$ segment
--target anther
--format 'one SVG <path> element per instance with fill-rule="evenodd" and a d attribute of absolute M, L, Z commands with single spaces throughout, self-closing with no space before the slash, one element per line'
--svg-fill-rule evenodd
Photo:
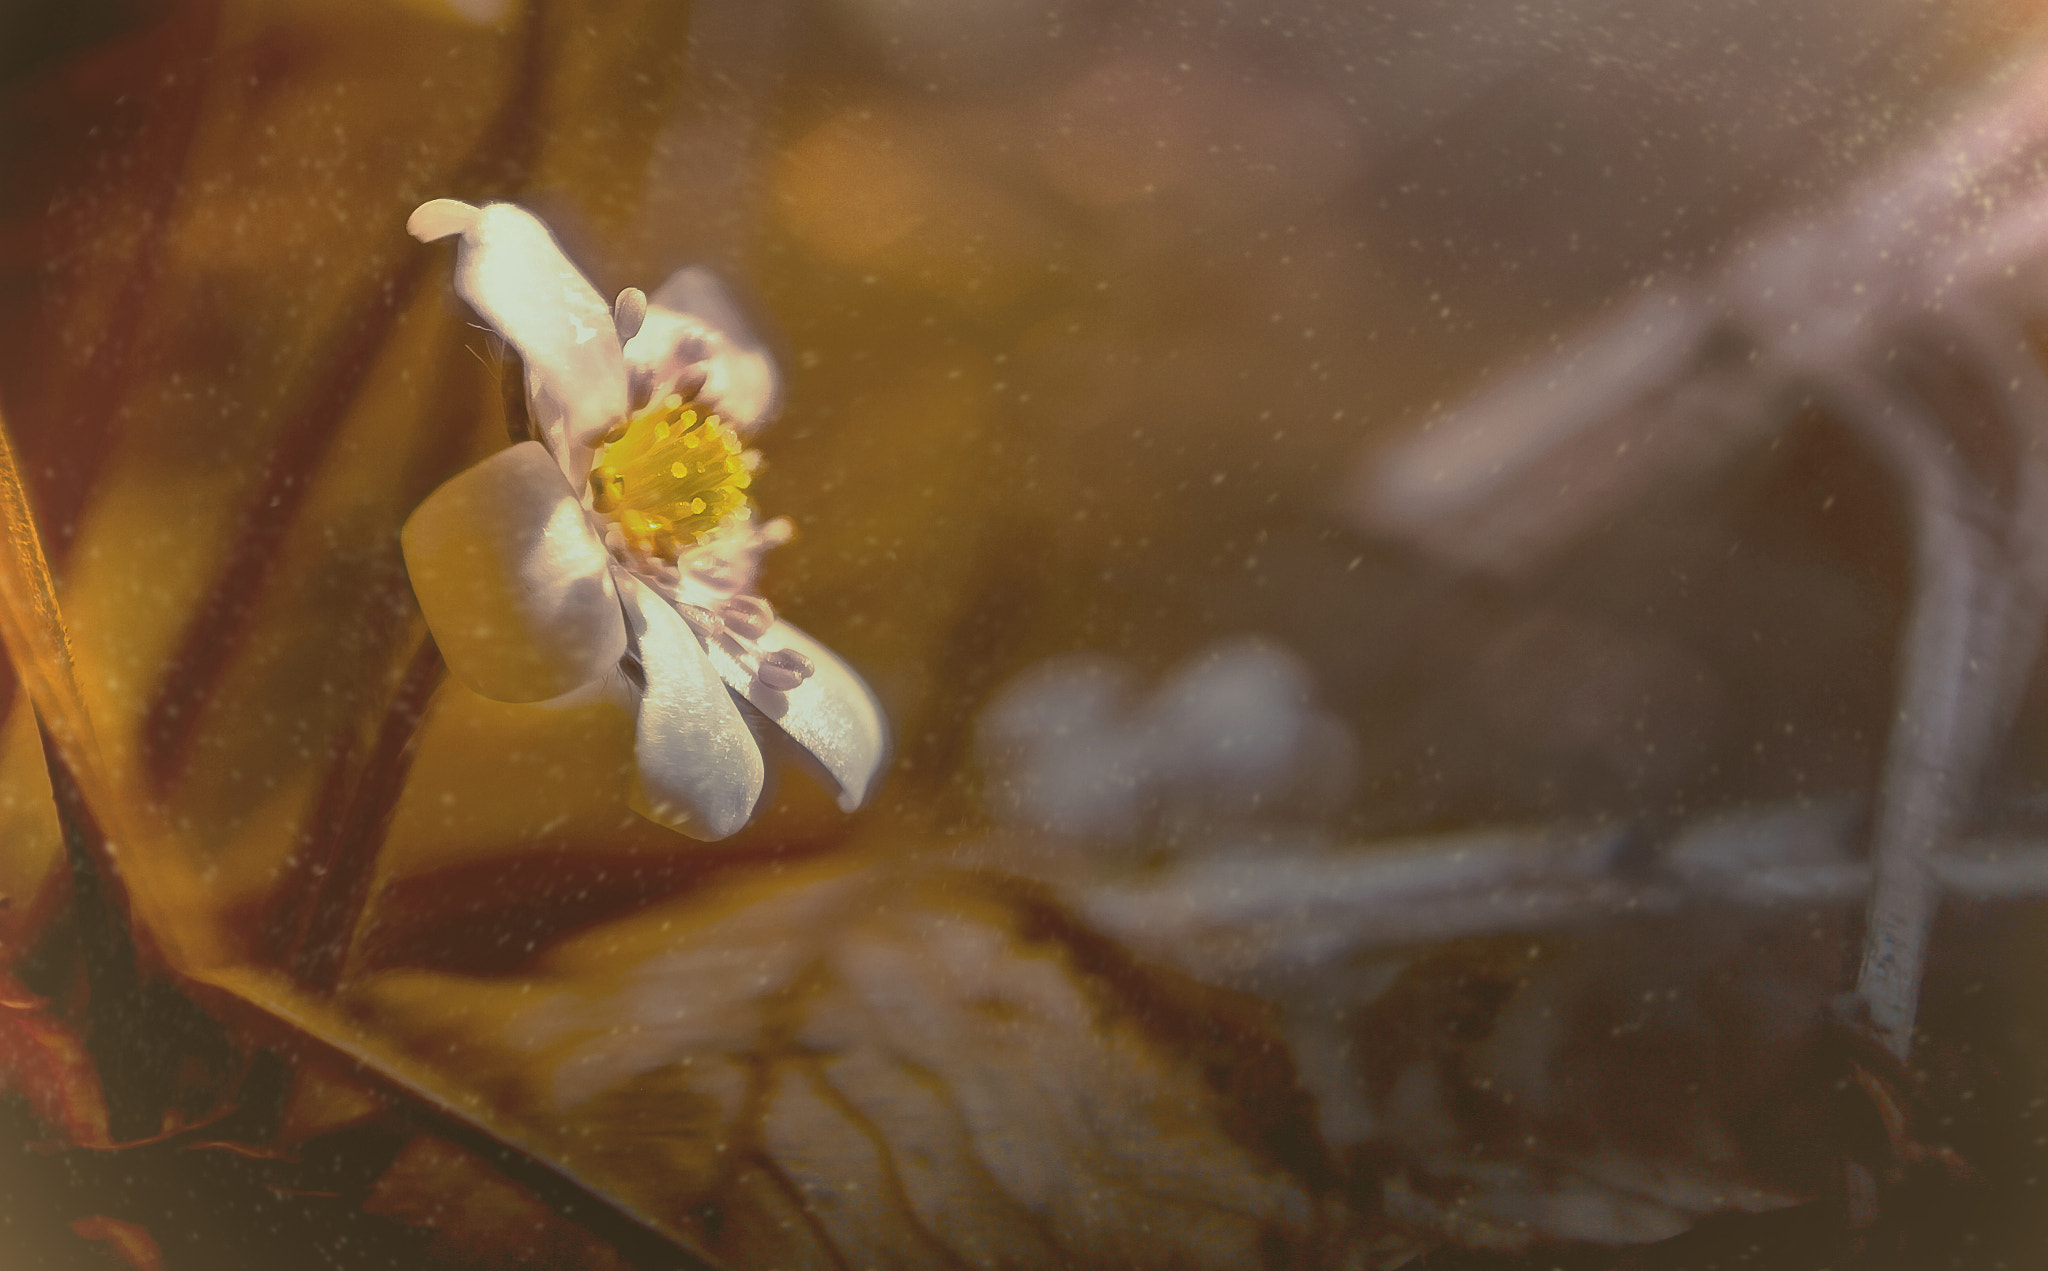
<path fill-rule="evenodd" d="M 640 288 L 628 287 L 620 292 L 615 302 L 613 314 L 615 326 L 621 341 L 629 341 L 637 335 L 644 323 L 647 309 L 647 297 Z"/>
<path fill-rule="evenodd" d="M 657 404 L 636 414 L 616 436 L 607 434 L 608 446 L 591 478 L 591 508 L 620 522 L 634 551 L 650 562 L 676 559 L 678 552 L 722 525 L 744 525 L 748 519 L 746 493 L 757 459 L 717 417 L 688 407 L 686 398 L 663 387 Z"/>
<path fill-rule="evenodd" d="M 765 600 L 752 594 L 742 593 L 725 601 L 721 608 L 721 615 L 727 627 L 736 633 L 756 640 L 774 624 L 773 610 Z"/>
<path fill-rule="evenodd" d="M 798 686 L 813 673 L 815 669 L 809 659 L 794 649 L 783 649 L 763 654 L 754 678 L 763 686 L 776 691 L 786 692 Z"/>

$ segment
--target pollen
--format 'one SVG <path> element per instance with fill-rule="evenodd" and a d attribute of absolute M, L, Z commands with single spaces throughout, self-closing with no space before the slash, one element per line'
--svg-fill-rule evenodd
<path fill-rule="evenodd" d="M 628 543 L 645 554 L 673 561 L 678 553 L 748 506 L 745 492 L 759 463 L 758 453 L 744 450 L 740 437 L 714 413 L 707 413 L 672 393 L 608 434 L 590 478 L 593 508 L 617 521 Z"/>

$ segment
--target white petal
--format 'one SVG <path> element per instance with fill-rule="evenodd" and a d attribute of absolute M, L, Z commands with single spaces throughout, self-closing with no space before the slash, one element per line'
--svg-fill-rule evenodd
<path fill-rule="evenodd" d="M 728 686 L 764 714 L 821 764 L 835 786 L 840 807 L 851 812 L 865 800 L 887 750 L 887 731 L 879 704 L 861 678 L 829 649 L 789 623 L 777 621 L 757 643 L 764 652 L 791 648 L 808 658 L 814 673 L 793 689 L 779 692 L 761 685 L 734 657 L 713 641 L 709 657 Z"/>
<path fill-rule="evenodd" d="M 407 569 L 422 610 L 453 675 L 481 695 L 501 701 L 539 701 L 573 690 L 611 670 L 626 649 L 626 630 L 611 576 L 611 561 L 549 453 L 538 442 L 524 442 L 499 452 L 441 485 L 410 515 L 400 536 Z"/>
<path fill-rule="evenodd" d="M 697 373 L 705 377 L 699 396 L 742 432 L 769 419 L 779 406 L 779 380 L 772 358 L 712 271 L 694 266 L 677 271 L 650 298 L 645 318 L 637 335 L 625 345 L 625 356 L 637 384 L 677 383 Z"/>
<path fill-rule="evenodd" d="M 635 747 L 639 779 L 634 801 L 635 809 L 662 825 L 699 839 L 720 839 L 740 829 L 751 815 L 763 787 L 765 768 L 761 752 L 743 717 L 712 666 L 697 635 L 665 600 L 637 580 L 621 575 L 621 592 L 636 635 L 647 684 L 640 705 Z"/>
<path fill-rule="evenodd" d="M 496 203 L 479 208 L 443 198 L 421 205 L 408 221 L 408 231 L 422 241 L 461 235 L 454 283 L 459 294 L 516 348 L 526 368 L 529 409 L 572 481 L 581 479 L 588 467 L 587 447 L 628 413 L 625 364 L 610 308 L 565 255 L 543 222 L 516 205 Z"/>

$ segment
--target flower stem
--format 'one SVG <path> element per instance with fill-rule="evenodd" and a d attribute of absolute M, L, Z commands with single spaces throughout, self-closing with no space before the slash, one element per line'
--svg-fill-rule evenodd
<path fill-rule="evenodd" d="M 287 926 L 282 959 L 295 978 L 308 988 L 326 992 L 337 985 L 373 882 L 377 858 L 406 783 L 429 702 L 445 674 L 445 665 L 431 637 L 423 635 L 395 687 L 368 757 L 357 768 L 350 749 L 336 755 L 298 862 L 299 868 L 285 895 L 294 915 Z"/>

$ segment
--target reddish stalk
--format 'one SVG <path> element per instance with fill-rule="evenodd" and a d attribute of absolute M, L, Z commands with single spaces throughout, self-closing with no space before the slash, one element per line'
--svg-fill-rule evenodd
<path fill-rule="evenodd" d="M 298 857 L 297 886 L 284 893 L 298 900 L 283 952 L 283 960 L 295 979 L 314 991 L 331 991 L 338 983 L 375 876 L 375 862 L 403 793 L 432 696 L 445 674 L 445 664 L 430 636 L 423 636 L 393 692 L 369 756 L 350 776 L 346 754 L 337 757 L 305 848 Z M 347 796 L 337 798 L 337 787 L 346 783 Z"/>

